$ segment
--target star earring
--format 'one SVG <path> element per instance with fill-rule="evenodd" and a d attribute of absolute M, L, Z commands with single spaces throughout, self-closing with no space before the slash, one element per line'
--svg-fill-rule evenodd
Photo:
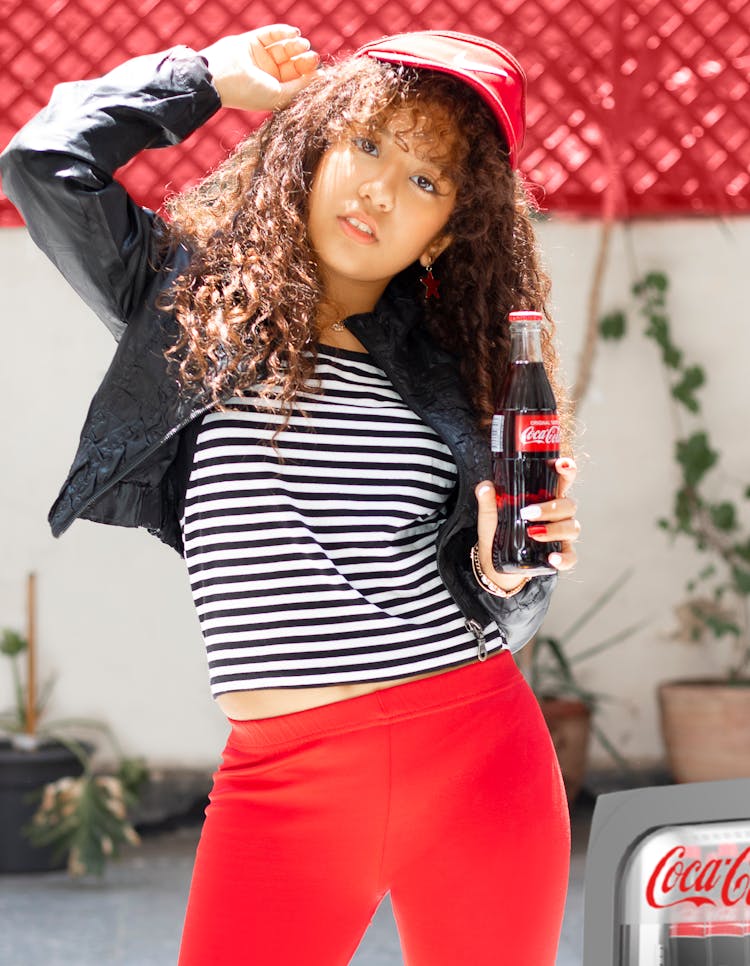
<path fill-rule="evenodd" d="M 439 280 L 435 278 L 432 272 L 432 261 L 430 261 L 426 267 L 426 275 L 421 277 L 420 281 L 425 287 L 425 299 L 428 299 L 432 297 L 440 298 L 439 289 Z"/>

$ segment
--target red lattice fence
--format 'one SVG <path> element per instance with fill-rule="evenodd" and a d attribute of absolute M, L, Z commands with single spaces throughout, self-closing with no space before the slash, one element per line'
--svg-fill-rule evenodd
<path fill-rule="evenodd" d="M 200 49 L 224 33 L 236 33 L 264 23 L 285 22 L 299 25 L 322 55 L 346 54 L 367 40 L 406 29 L 444 28 L 483 34 L 509 47 L 523 63 L 529 78 L 529 128 L 521 165 L 543 210 L 589 216 L 607 213 L 620 217 L 689 214 L 738 214 L 750 212 L 750 0 L 434 0 L 406 5 L 396 0 L 324 0 L 271 4 L 241 0 L 0 0 L 0 147 L 47 100 L 55 82 L 99 75 L 128 57 L 184 43 Z M 184 145 L 142 154 L 119 174 L 139 202 L 158 209 L 168 182 L 173 190 L 199 178 L 259 119 L 223 110 Z M 15 209 L 0 194 L 0 226 L 21 224 Z"/>

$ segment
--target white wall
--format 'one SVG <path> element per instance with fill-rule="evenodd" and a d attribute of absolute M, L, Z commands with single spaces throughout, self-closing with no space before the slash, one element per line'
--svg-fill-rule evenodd
<path fill-rule="evenodd" d="M 59 541 L 52 538 L 45 518 L 71 463 L 87 407 L 114 350 L 113 339 L 32 245 L 24 229 L 0 230 L 0 284 L 3 325 L 0 502 L 0 626 L 24 627 L 25 574 L 33 568 L 38 573 L 38 629 L 43 673 L 60 673 L 49 714 L 101 717 L 109 721 L 128 753 L 146 755 L 152 764 L 216 765 L 227 729 L 226 720 L 210 696 L 203 646 L 181 557 L 147 533 L 77 521 Z M 577 569 L 562 578 L 547 621 L 547 632 L 558 633 L 628 565 L 636 574 L 579 644 L 591 643 L 642 617 L 649 623 L 635 638 L 591 662 L 583 674 L 588 685 L 621 698 L 599 717 L 604 728 L 631 760 L 645 763 L 662 758 L 654 688 L 661 679 L 721 670 L 724 645 L 704 649 L 665 640 L 674 625 L 671 606 L 680 600 L 685 580 L 698 567 L 685 542 L 672 547 L 653 521 L 669 510 L 675 482 L 671 412 L 656 348 L 635 329 L 624 344 L 600 346 L 591 389 L 583 405 L 579 484 L 575 488 L 582 528 Z M 724 452 L 722 479 L 716 478 L 717 494 L 735 496 L 750 479 L 750 463 L 744 450 L 750 346 L 747 323 L 750 218 L 723 223 L 709 219 L 642 223 L 630 229 L 639 268 L 666 270 L 674 284 L 670 300 L 676 340 L 685 347 L 688 358 L 706 365 L 710 382 L 702 395 L 709 434 Z M 571 382 L 576 371 L 599 230 L 598 224 L 554 221 L 538 225 L 540 241 L 552 279 L 563 366 Z M 616 232 L 606 280 L 604 310 L 627 303 L 631 276 L 623 228 Z M 0 709 L 12 700 L 9 675 L 0 663 Z M 606 766 L 610 759 L 595 745 L 592 762 Z"/>
<path fill-rule="evenodd" d="M 723 642 L 703 647 L 669 639 L 677 624 L 671 608 L 684 598 L 685 581 L 704 565 L 687 540 L 671 541 L 654 523 L 670 511 L 678 475 L 674 460 L 674 413 L 656 346 L 643 336 L 638 314 L 631 312 L 632 332 L 623 344 L 600 343 L 592 384 L 578 415 L 582 426 L 579 482 L 574 487 L 582 526 L 577 570 L 562 577 L 544 629 L 549 633 L 563 631 L 583 608 L 629 566 L 636 574 L 579 641 L 582 648 L 645 618 L 649 623 L 636 636 L 590 661 L 581 675 L 592 688 L 621 698 L 604 709 L 599 722 L 618 747 L 635 762 L 649 763 L 662 757 L 655 687 L 662 680 L 693 675 L 720 674 L 730 647 Z M 705 365 L 709 384 L 699 393 L 710 438 L 722 453 L 721 472 L 712 475 L 716 496 L 737 499 L 750 481 L 750 463 L 746 450 L 747 362 L 750 351 L 747 312 L 749 288 L 746 266 L 750 249 L 750 218 L 728 221 L 688 219 L 632 225 L 629 244 L 623 227 L 616 232 L 605 282 L 604 310 L 628 306 L 631 280 L 630 251 L 634 251 L 638 270 L 665 270 L 671 281 L 669 304 L 674 340 L 685 349 L 686 361 Z M 577 368 L 589 290 L 600 226 L 560 221 L 543 225 L 540 238 L 552 276 L 564 367 L 571 381 Z M 595 764 L 611 765 L 610 757 L 595 744 L 591 758 Z M 680 419 L 685 433 L 699 426 L 682 408 Z"/>

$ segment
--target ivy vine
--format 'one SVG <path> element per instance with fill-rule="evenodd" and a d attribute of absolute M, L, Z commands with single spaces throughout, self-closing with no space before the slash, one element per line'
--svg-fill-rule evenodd
<path fill-rule="evenodd" d="M 712 442 L 706 429 L 702 427 L 675 440 L 674 455 L 679 472 L 679 482 L 674 495 L 671 516 L 657 520 L 657 525 L 674 539 L 679 536 L 691 539 L 698 551 L 712 556 L 712 561 L 687 583 L 687 590 L 692 596 L 689 603 L 694 622 L 691 637 L 701 639 L 707 631 L 713 637 L 731 636 L 735 638 L 737 656 L 728 671 L 729 681 L 740 681 L 750 662 L 750 534 L 742 525 L 738 502 L 727 499 L 716 499 L 709 478 L 711 471 L 719 470 L 721 454 Z M 684 351 L 674 342 L 667 305 L 669 281 L 665 273 L 651 271 L 633 285 L 632 293 L 644 322 L 643 334 L 659 348 L 662 363 L 668 373 L 672 403 L 687 410 L 693 418 L 701 413 L 699 392 L 708 382 L 703 366 L 686 361 Z M 599 333 L 604 340 L 616 341 L 625 337 L 628 326 L 626 313 L 614 310 L 600 320 Z M 750 485 L 742 484 L 738 499 L 750 500 Z"/>

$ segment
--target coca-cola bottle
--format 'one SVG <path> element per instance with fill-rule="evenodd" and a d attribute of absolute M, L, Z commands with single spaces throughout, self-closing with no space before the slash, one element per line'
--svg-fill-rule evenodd
<path fill-rule="evenodd" d="M 747 933 L 747 923 L 740 920 L 729 921 L 716 920 L 705 922 L 682 922 L 674 923 L 669 926 L 669 966 L 748 966 Z"/>
<path fill-rule="evenodd" d="M 560 451 L 560 430 L 555 398 L 544 368 L 541 346 L 542 312 L 523 311 L 509 313 L 511 339 L 509 368 L 499 394 L 491 429 L 492 466 L 498 510 L 498 521 L 492 546 L 492 566 L 500 573 L 532 575 L 555 573 L 555 569 L 547 561 L 548 554 L 562 550 L 559 542 L 540 542 L 527 535 L 527 522 L 520 517 L 522 507 L 556 498 L 558 476 L 554 467 Z"/>
<path fill-rule="evenodd" d="M 707 937 L 707 925 L 703 922 L 680 922 L 671 924 L 669 928 L 669 961 L 672 966 L 710 966 L 710 955 Z M 738 966 L 744 966 L 741 959 Z"/>
<path fill-rule="evenodd" d="M 711 966 L 747 966 L 747 959 L 746 924 L 741 921 L 713 921 L 707 924 L 709 955 Z"/>

